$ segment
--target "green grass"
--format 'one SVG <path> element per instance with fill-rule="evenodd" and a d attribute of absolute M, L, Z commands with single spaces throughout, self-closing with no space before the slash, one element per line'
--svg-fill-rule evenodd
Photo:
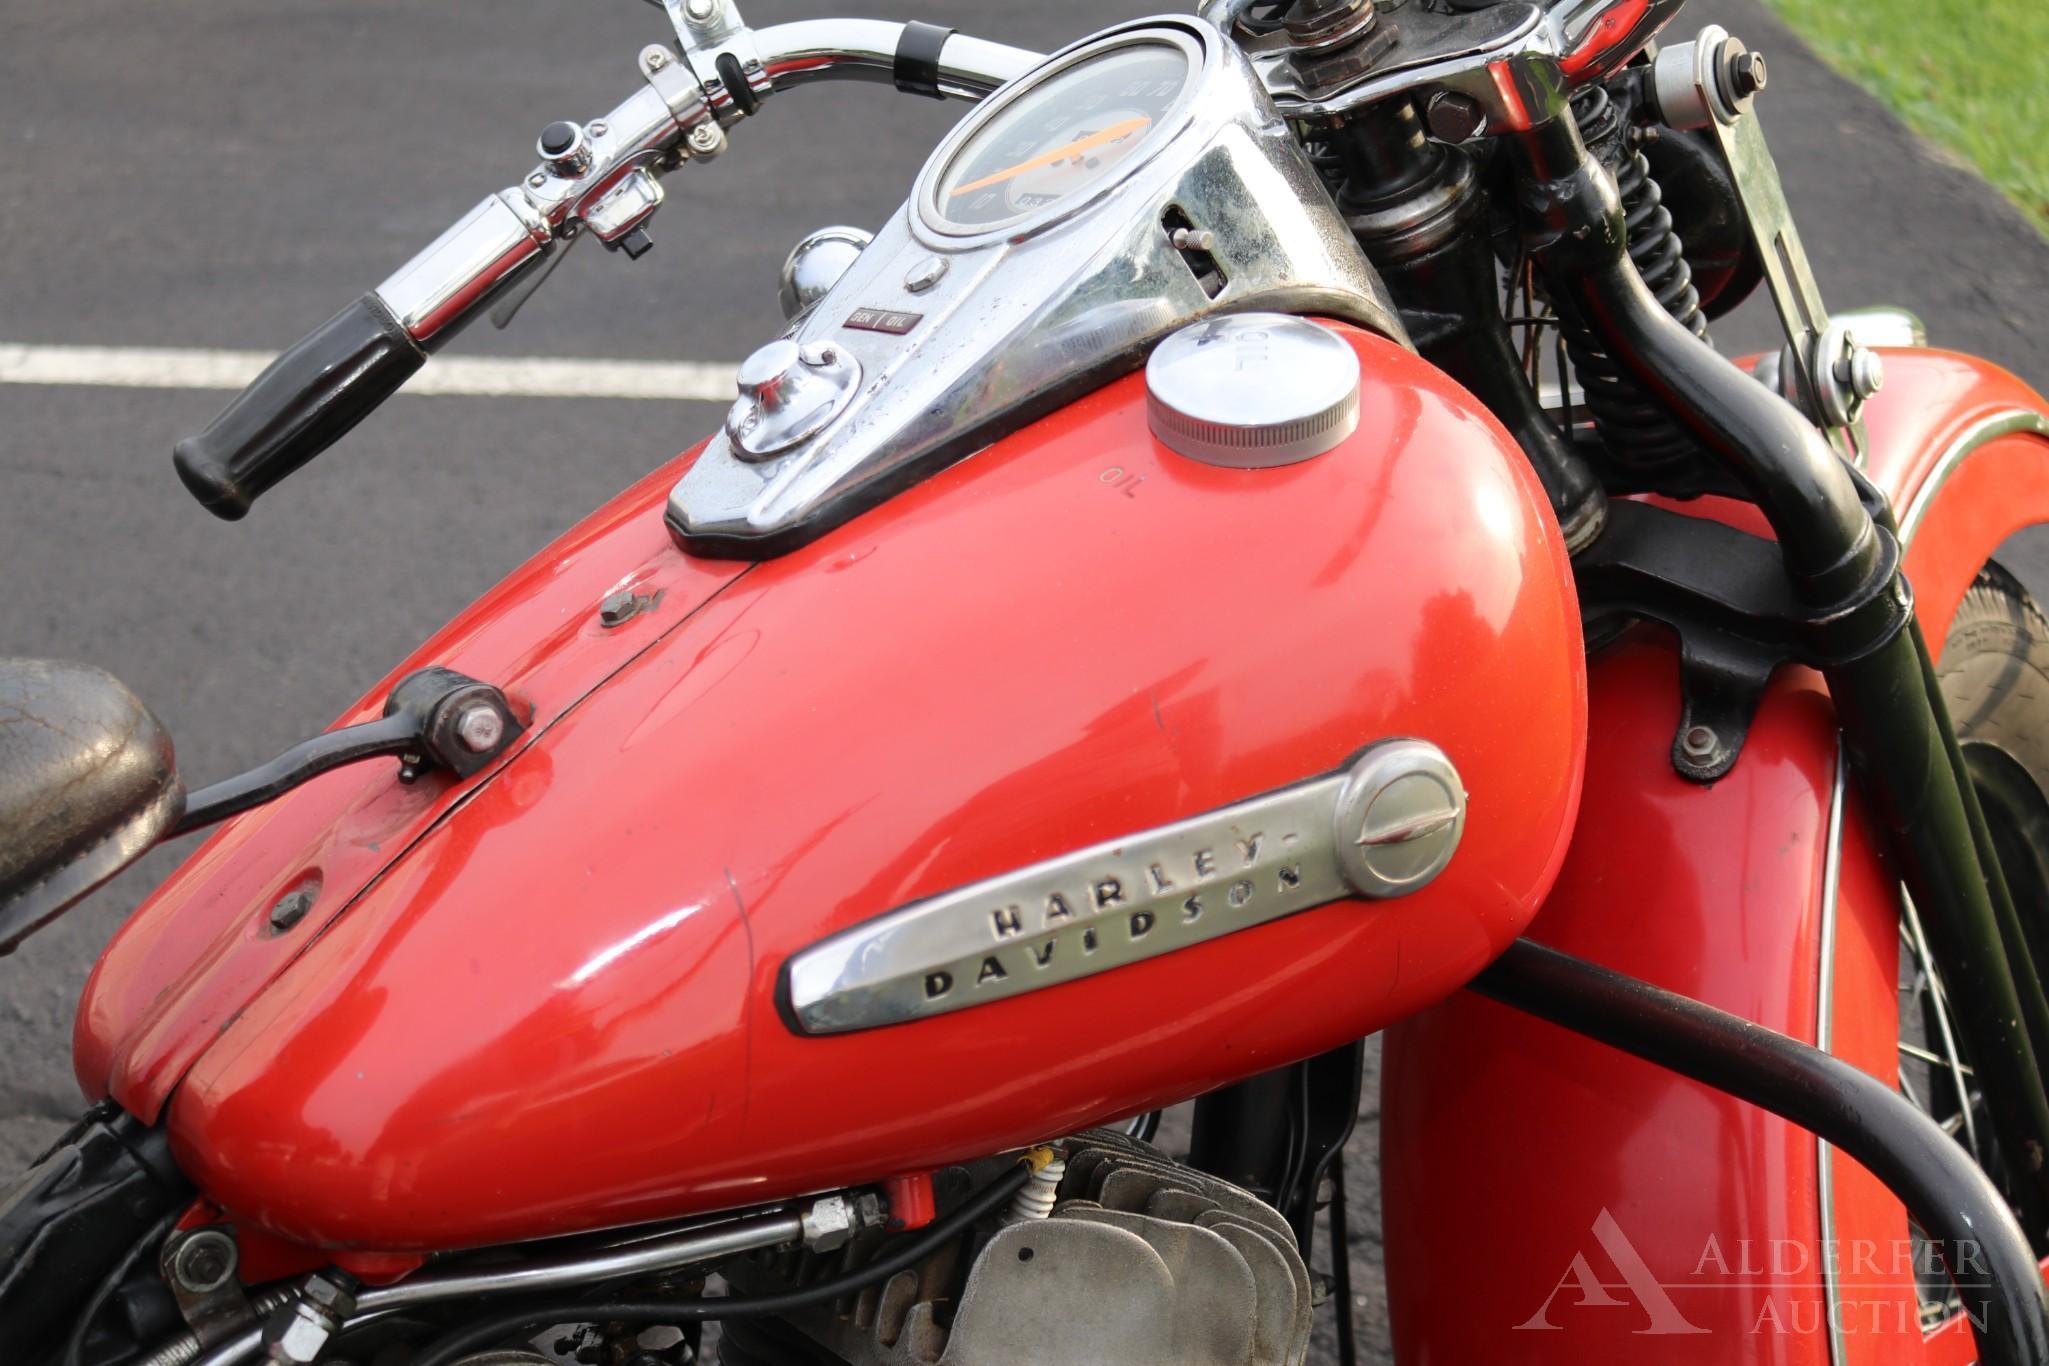
<path fill-rule="evenodd" d="M 2049 0 L 1767 0 L 1833 67 L 1873 91 L 1921 135 L 1965 158 L 2008 196 L 2044 231 L 2049 233 Z"/>

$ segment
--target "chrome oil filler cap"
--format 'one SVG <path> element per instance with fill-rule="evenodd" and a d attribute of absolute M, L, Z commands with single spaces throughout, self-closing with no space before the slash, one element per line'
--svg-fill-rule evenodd
<path fill-rule="evenodd" d="M 860 384 L 861 366 L 845 348 L 825 341 L 802 345 L 785 338 L 763 346 L 742 363 L 738 375 L 739 398 L 729 412 L 725 430 L 741 459 L 764 459 L 804 441 L 823 430 L 852 400 Z"/>
<path fill-rule="evenodd" d="M 1181 455 L 1217 466 L 1261 468 L 1300 462 L 1331 450 L 1357 429 L 1359 414 L 1360 368 L 1351 345 L 1327 328 L 1286 314 L 1242 313 L 1197 322 L 1167 337 L 1154 351 L 1146 367 L 1149 425 L 1156 438 Z"/>

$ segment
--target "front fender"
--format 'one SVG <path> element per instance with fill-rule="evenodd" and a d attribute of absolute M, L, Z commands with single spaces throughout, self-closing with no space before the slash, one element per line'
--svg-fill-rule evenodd
<path fill-rule="evenodd" d="M 1971 1360 L 1971 1338 L 1957 1322 L 1924 1341 L 1916 1321 L 1903 1208 L 1866 1172 L 1796 1128 L 1727 1096 L 1508 1009 L 1463 993 L 1390 1031 L 1383 1077 L 1383 1172 L 1390 1306 L 1397 1358 L 1406 1363 L 1654 1361 L 1808 1363 L 1840 1363 Z M 1675 648 L 1646 628 L 1590 660 L 1590 744 L 1581 818 L 1562 872 L 1530 936 L 1825 1047 L 1891 1082 L 1897 1078 L 1897 903 L 1853 794 L 1845 792 L 1832 708 L 1820 677 L 1800 667 L 1778 672 L 1735 770 L 1709 788 L 1680 781 L 1667 759 L 1679 713 Z M 2049 516 L 2049 404 L 2017 378 L 1972 357 L 1919 349 L 1886 352 L 1887 386 L 1867 408 L 1867 472 L 1896 505 L 1923 627 L 1935 647 L 1973 577 L 2006 537 Z"/>

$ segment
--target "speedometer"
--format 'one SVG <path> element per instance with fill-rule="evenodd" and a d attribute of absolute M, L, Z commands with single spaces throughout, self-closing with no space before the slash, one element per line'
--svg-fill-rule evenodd
<path fill-rule="evenodd" d="M 1168 124 L 1196 69 L 1199 51 L 1156 31 L 1082 53 L 1025 78 L 982 111 L 949 144 L 936 175 L 927 176 L 926 217 L 931 226 L 956 234 L 976 234 L 1010 225 L 1083 198 L 1110 183 L 1120 170 L 1137 165 L 1140 153 L 1163 141 Z"/>

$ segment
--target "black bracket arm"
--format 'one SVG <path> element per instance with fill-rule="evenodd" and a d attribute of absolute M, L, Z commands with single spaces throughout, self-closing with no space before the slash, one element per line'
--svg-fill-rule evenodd
<path fill-rule="evenodd" d="M 165 835 L 168 839 L 218 822 L 269 801 L 323 773 L 370 758 L 393 755 L 400 758 L 399 781 L 410 784 L 431 769 L 446 769 L 460 778 L 473 775 L 506 751 L 524 731 L 503 693 L 495 687 L 449 669 L 432 666 L 409 675 L 391 692 L 381 719 L 322 734 L 289 749 L 265 765 L 191 794 L 182 819 Z"/>
<path fill-rule="evenodd" d="M 1679 638 L 1682 712 L 1672 747 L 1672 764 L 1680 776 L 1702 784 L 1720 779 L 1735 764 L 1770 677 L 1782 662 L 1799 662 L 1823 669 L 1869 647 L 1869 640 L 1840 633 L 1840 616 L 1816 613 L 1793 593 L 1776 543 L 1722 523 L 1631 500 L 1611 502 L 1603 534 L 1576 559 L 1574 567 L 1588 639 L 1604 639 L 1629 620 L 1650 620 L 1672 629 Z M 1894 633 L 1910 619 L 1911 603 L 1897 603 Z M 1884 535 L 1880 552 L 1896 563 L 1897 544 Z M 1878 583 L 1895 581 L 1890 571 Z"/>

